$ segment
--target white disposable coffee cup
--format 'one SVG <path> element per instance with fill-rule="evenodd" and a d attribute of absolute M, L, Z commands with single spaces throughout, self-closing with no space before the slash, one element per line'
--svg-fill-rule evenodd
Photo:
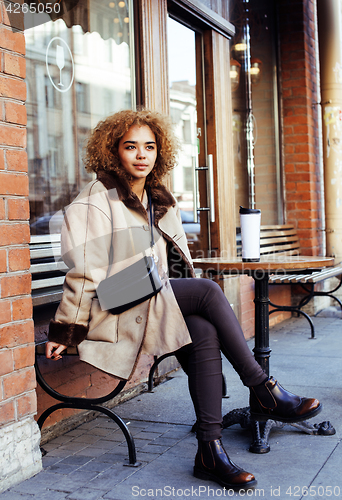
<path fill-rule="evenodd" d="M 241 232 L 242 254 L 242 261 L 247 262 L 258 262 L 260 259 L 260 233 L 261 211 L 258 209 L 252 209 L 244 208 L 240 206 L 240 218 Z"/>

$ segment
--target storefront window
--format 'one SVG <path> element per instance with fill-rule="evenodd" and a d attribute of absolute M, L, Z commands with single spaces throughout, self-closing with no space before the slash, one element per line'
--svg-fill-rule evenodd
<path fill-rule="evenodd" d="M 262 224 L 273 224 L 282 223 L 282 197 L 280 167 L 277 76 L 275 20 L 274 3 L 266 0 L 235 0 L 231 2 L 230 19 L 236 29 L 236 33 L 231 42 L 231 71 L 233 122 L 234 165 L 236 205 L 261 209 L 262 217 Z M 240 225 L 237 217 L 236 225 Z"/>
<path fill-rule="evenodd" d="M 27 131 L 27 144 L 30 188 L 31 234 L 36 235 L 49 233 L 49 220 L 53 214 L 68 205 L 92 177 L 85 169 L 83 163 L 84 146 L 90 131 L 101 119 L 121 109 L 134 108 L 135 104 L 132 43 L 133 26 L 131 0 L 117 2 L 91 1 L 78 3 L 75 8 L 52 20 L 25 30 L 28 98 L 26 104 L 28 116 Z"/>

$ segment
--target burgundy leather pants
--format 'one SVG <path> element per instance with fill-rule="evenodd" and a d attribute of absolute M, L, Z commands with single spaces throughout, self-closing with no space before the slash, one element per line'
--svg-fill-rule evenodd
<path fill-rule="evenodd" d="M 221 438 L 222 420 L 222 369 L 221 352 L 225 355 L 239 375 L 244 385 L 251 387 L 259 384 L 267 377 L 255 359 L 247 344 L 238 321 L 230 305 L 218 284 L 208 279 L 188 278 L 170 279 L 173 291 L 190 333 L 192 343 L 185 346 L 176 352 L 177 357 L 188 377 L 190 394 L 193 402 L 197 418 L 197 439 L 207 441 Z"/>

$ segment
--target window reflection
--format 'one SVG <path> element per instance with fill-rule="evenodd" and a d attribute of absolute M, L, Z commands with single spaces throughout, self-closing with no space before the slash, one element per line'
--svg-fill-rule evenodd
<path fill-rule="evenodd" d="M 199 245 L 200 224 L 194 222 L 194 198 L 195 194 L 194 175 L 195 168 L 198 164 L 197 112 L 196 87 L 196 63 L 195 32 L 169 17 L 168 22 L 169 84 L 170 88 L 170 114 L 175 126 L 175 131 L 182 145 L 178 164 L 173 172 L 173 190 L 180 207 L 183 224 L 187 237 L 190 250 L 194 252 Z"/>
<path fill-rule="evenodd" d="M 281 192 L 278 114 L 278 96 L 276 66 L 277 62 L 275 50 L 275 4 L 266 0 L 233 0 L 230 4 L 230 21 L 234 24 L 236 33 L 231 42 L 230 73 L 232 88 L 234 167 L 236 206 L 255 206 L 261 210 L 263 224 L 276 224 L 281 222 Z M 239 227 L 239 216 L 237 212 L 236 223 Z"/>
<path fill-rule="evenodd" d="M 49 234 L 49 221 L 52 215 L 69 204 L 92 177 L 84 168 L 83 161 L 84 146 L 90 131 L 101 119 L 119 110 L 134 107 L 134 96 L 132 90 L 132 45 L 129 33 L 132 24 L 129 1 L 107 2 L 102 1 L 79 2 L 78 6 L 53 21 L 25 30 L 28 98 L 26 105 L 28 114 L 27 139 L 30 191 L 31 234 Z"/>

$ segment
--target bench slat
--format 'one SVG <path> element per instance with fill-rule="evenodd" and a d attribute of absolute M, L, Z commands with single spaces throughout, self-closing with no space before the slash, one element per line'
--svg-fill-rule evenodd
<path fill-rule="evenodd" d="M 285 243 L 297 243 L 299 248 L 299 240 L 297 236 L 296 235 L 292 237 L 284 236 L 286 237 L 276 237 L 278 238 L 271 237 L 263 239 L 260 239 L 260 245 L 263 246 L 270 244 L 279 244 L 281 245 Z"/>
<path fill-rule="evenodd" d="M 32 280 L 31 289 L 34 290 L 46 288 L 63 285 L 65 277 L 61 276 L 62 277 L 57 277 L 44 279 Z"/>
<path fill-rule="evenodd" d="M 269 283 L 296 283 L 317 283 L 326 279 L 333 277 L 340 276 L 342 273 L 342 266 L 334 266 L 336 267 L 323 269 L 320 271 L 316 271 L 311 274 L 293 275 L 274 275 L 270 276 Z"/>
<path fill-rule="evenodd" d="M 286 274 L 282 275 L 276 275 L 270 276 L 270 280 L 269 280 L 271 283 L 274 282 L 280 283 L 289 282 L 296 279 L 300 276 L 304 276 L 302 275 L 297 275 L 293 274 L 291 275 Z"/>
<path fill-rule="evenodd" d="M 284 283 L 294 283 L 292 284 L 303 282 L 301 281 L 307 277 L 306 273 L 301 275 L 293 275 L 287 276 L 287 279 L 285 279 Z"/>
<path fill-rule="evenodd" d="M 342 267 L 338 266 L 331 269 L 325 269 L 318 273 L 315 273 L 315 275 L 311 275 L 307 281 L 307 282 L 316 283 L 318 282 L 329 278 L 338 276 L 342 274 Z"/>
<path fill-rule="evenodd" d="M 66 271 L 69 269 L 68 268 L 63 261 L 59 262 L 52 262 L 37 264 L 32 264 L 30 268 L 30 271 L 32 275 L 48 272 L 59 271 Z"/>
<path fill-rule="evenodd" d="M 261 231 L 260 233 L 260 237 L 261 241 L 266 238 L 271 237 L 271 238 L 286 237 L 297 237 L 297 233 L 296 230 L 291 230 L 287 231 Z"/>
<path fill-rule="evenodd" d="M 30 242 L 30 246 L 41 244 L 47 244 L 51 245 L 51 243 L 60 242 L 61 240 L 61 234 L 59 233 L 54 233 L 56 234 L 40 235 L 31 235 Z"/>
<path fill-rule="evenodd" d="M 262 230 L 260 231 L 267 230 L 279 230 L 294 229 L 294 225 L 290 224 L 286 224 L 282 225 L 262 225 L 260 229 Z"/>
<path fill-rule="evenodd" d="M 295 244 L 285 244 L 279 247 L 275 245 L 271 245 L 266 247 L 261 247 L 260 250 L 260 254 L 263 255 L 269 253 L 281 253 L 287 250 L 295 250 L 299 249 L 298 245 L 294 243 Z"/>
<path fill-rule="evenodd" d="M 49 246 L 51 247 L 31 248 L 30 250 L 30 254 L 31 260 L 45 258 L 49 258 L 53 259 L 61 257 L 61 253 L 60 246 L 55 246 L 53 247 Z"/>
<path fill-rule="evenodd" d="M 49 291 L 44 290 L 44 293 L 38 294 L 37 295 L 33 293 L 32 294 L 32 303 L 34 307 L 46 304 L 50 304 L 60 302 L 62 298 L 62 291 L 53 291 L 47 292 Z"/>

